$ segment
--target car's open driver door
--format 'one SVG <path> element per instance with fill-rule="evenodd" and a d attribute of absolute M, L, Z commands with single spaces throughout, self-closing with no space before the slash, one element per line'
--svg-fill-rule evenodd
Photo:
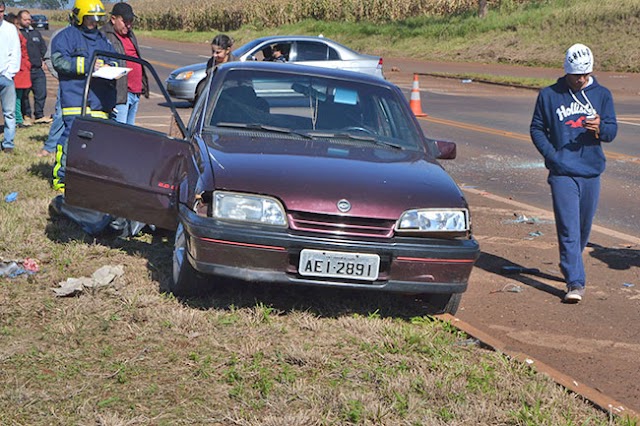
<path fill-rule="evenodd" d="M 65 201 L 69 204 L 144 222 L 168 229 L 175 229 L 177 222 L 177 194 L 179 185 L 186 175 L 194 170 L 191 148 L 188 142 L 157 131 L 86 116 L 81 116 L 75 119 L 69 136 L 65 180 Z M 162 90 L 171 109 L 174 120 L 184 135 L 186 129 L 152 67 L 145 61 L 113 53 L 96 52 L 96 55 L 137 60 L 150 70 Z M 88 81 L 85 90 L 85 103 L 81 111 L 86 111 L 86 101 L 89 85 Z"/>

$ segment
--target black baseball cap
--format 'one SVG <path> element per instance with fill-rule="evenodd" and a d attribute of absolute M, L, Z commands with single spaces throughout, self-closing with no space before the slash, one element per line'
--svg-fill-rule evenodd
<path fill-rule="evenodd" d="M 124 21 L 132 21 L 135 17 L 132 7 L 127 3 L 123 2 L 119 2 L 114 5 L 112 9 L 111 14 L 115 16 L 121 16 Z"/>

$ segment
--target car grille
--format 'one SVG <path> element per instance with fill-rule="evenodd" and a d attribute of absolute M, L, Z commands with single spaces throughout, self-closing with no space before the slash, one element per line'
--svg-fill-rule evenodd
<path fill-rule="evenodd" d="M 299 231 L 328 234 L 339 236 L 348 236 L 369 237 L 388 238 L 392 237 L 395 221 L 391 220 L 363 218 L 333 215 L 328 215 L 299 212 L 291 212 L 288 216 L 291 229 Z"/>

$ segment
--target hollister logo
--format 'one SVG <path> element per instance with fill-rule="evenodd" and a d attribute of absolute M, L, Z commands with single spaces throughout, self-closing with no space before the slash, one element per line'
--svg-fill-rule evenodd
<path fill-rule="evenodd" d="M 584 106 L 576 102 L 572 102 L 569 107 L 561 106 L 555 110 L 558 117 L 559 121 L 564 121 L 567 117 L 578 114 L 582 114 L 587 115 L 591 114 L 591 111 L 587 110 Z"/>

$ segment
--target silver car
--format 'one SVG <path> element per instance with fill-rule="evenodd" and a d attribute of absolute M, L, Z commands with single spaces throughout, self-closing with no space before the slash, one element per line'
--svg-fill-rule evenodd
<path fill-rule="evenodd" d="M 290 36 L 273 36 L 258 38 L 236 49 L 232 53 L 239 61 L 258 61 L 269 60 L 268 54 L 275 45 L 279 45 L 285 55 L 287 62 L 312 66 L 353 71 L 384 78 L 383 69 L 383 61 L 381 57 L 359 53 L 330 39 L 320 36 Z M 191 101 L 195 101 L 196 94 L 201 92 L 200 85 L 205 83 L 206 71 L 206 62 L 203 62 L 179 68 L 173 71 L 165 82 L 168 93 L 173 97 Z"/>

